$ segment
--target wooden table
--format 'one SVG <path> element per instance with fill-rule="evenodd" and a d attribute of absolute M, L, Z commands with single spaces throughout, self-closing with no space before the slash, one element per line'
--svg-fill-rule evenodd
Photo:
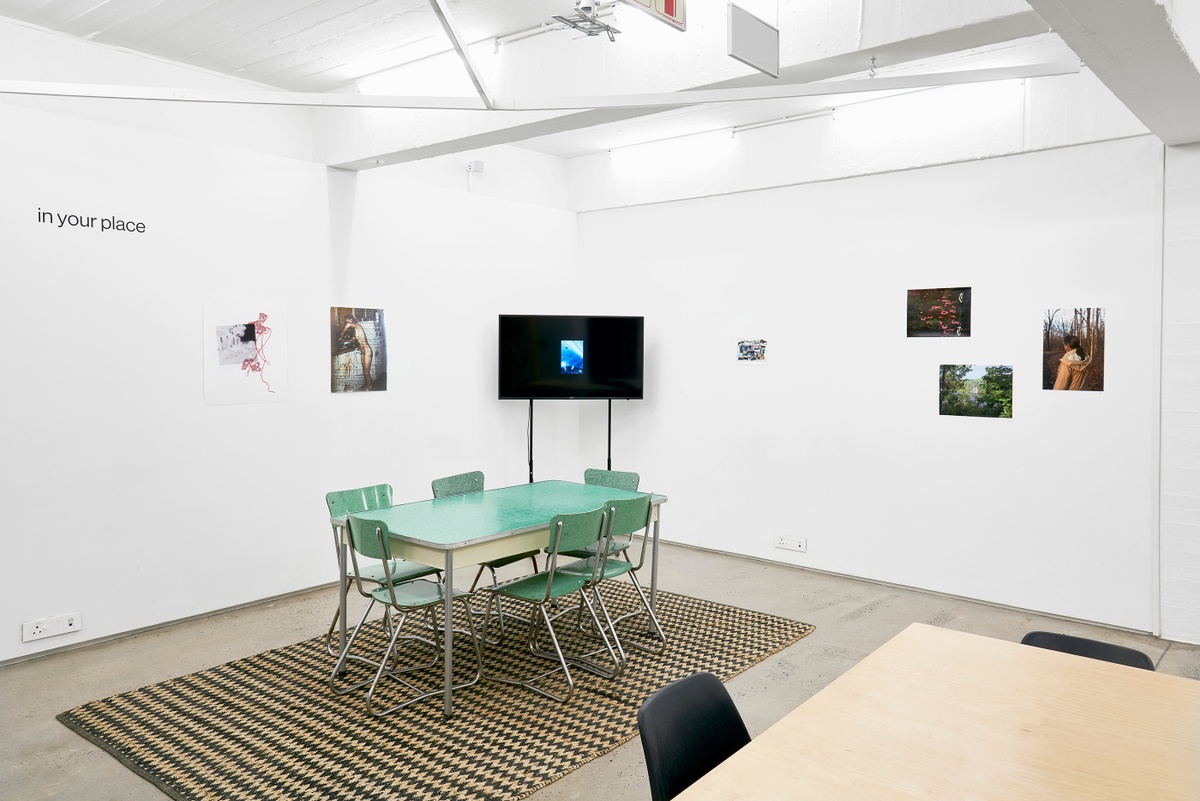
<path fill-rule="evenodd" d="M 921 624 L 912 625 L 793 711 L 676 798 L 680 801 L 820 800 L 944 799 L 948 801 L 1021 801 L 1025 799 L 1096 801 L 1195 801 L 1200 798 L 1200 682 Z"/>
<path fill-rule="evenodd" d="M 452 620 L 453 572 L 455 565 L 474 564 L 548 546 L 549 522 L 554 515 L 589 511 L 600 507 L 610 500 L 639 497 L 641 493 L 565 481 L 544 481 L 431 500 L 419 501 L 356 514 L 351 516 L 383 521 L 388 528 L 393 556 L 442 569 L 446 586 L 445 619 Z M 652 495 L 652 560 L 649 600 L 653 609 L 657 583 L 660 505 L 667 500 L 664 495 Z M 453 713 L 452 672 L 453 630 L 446 625 L 444 649 L 444 712 L 447 717 Z M 345 643 L 345 592 L 340 599 L 342 627 L 340 642 Z M 340 568 L 344 570 L 346 539 L 344 533 Z M 333 524 L 342 527 L 345 521 L 334 519 Z"/>

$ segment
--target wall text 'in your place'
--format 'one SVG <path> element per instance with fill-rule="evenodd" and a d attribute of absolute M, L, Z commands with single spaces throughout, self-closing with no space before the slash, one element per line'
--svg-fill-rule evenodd
<path fill-rule="evenodd" d="M 37 208 L 37 222 L 54 225 L 58 228 L 70 227 L 75 228 L 90 228 L 102 231 L 113 231 L 135 233 L 146 233 L 146 225 L 142 222 L 121 219 L 115 216 L 104 217 L 88 216 L 73 214 L 63 214 Z"/>

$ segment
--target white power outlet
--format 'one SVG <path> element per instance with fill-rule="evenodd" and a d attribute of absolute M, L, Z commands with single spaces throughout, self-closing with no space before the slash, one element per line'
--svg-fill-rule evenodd
<path fill-rule="evenodd" d="M 53 636 L 65 634 L 81 630 L 82 626 L 82 617 L 79 611 L 58 616 L 29 622 L 22 623 L 22 641 L 27 642 Z"/>
<path fill-rule="evenodd" d="M 807 552 L 807 540 L 804 538 L 791 537 L 780 535 L 775 538 L 774 546 L 778 548 L 804 553 Z"/>

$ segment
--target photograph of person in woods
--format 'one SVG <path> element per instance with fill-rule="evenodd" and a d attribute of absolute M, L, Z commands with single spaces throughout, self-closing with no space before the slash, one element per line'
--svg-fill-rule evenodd
<path fill-rule="evenodd" d="M 1073 308 L 1046 310 L 1043 327 L 1043 388 L 1047 390 L 1073 390 L 1102 391 L 1104 387 L 1105 316 L 1102 308 Z"/>

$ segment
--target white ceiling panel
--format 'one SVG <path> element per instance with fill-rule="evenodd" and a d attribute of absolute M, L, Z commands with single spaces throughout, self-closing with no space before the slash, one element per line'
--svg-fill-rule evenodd
<path fill-rule="evenodd" d="M 272 29 L 277 25 L 285 32 L 292 23 L 287 21 L 315 6 L 323 5 L 322 0 L 311 1 L 306 4 L 289 4 L 286 8 L 274 3 L 247 3 L 231 7 L 225 3 L 213 4 L 199 11 L 187 20 L 186 24 L 177 24 L 146 39 L 141 44 L 154 46 L 161 51 L 175 53 L 177 59 L 192 59 L 212 49 L 227 45 L 250 46 L 264 40 L 268 41 L 277 33 Z"/>
<path fill-rule="evenodd" d="M 0 0 L 0 15 L 77 37 L 294 91 L 317 92 L 340 88 L 356 79 L 434 52 L 449 49 L 450 43 L 427 0 L 60 0 L 56 1 Z M 528 30 L 550 20 L 551 14 L 572 12 L 574 0 L 451 0 L 450 7 L 463 37 L 472 42 Z"/>
<path fill-rule="evenodd" d="M 114 22 L 97 31 L 92 38 L 97 41 L 152 52 L 142 40 L 153 41 L 154 35 L 165 30 L 170 30 L 173 26 L 188 25 L 192 16 L 215 4 L 215 0 L 164 0 L 149 5 L 137 13 Z M 144 0 L 133 0 L 139 7 L 145 5 Z M 115 2 L 126 3 L 130 0 L 109 0 Z"/>
<path fill-rule="evenodd" d="M 119 2 L 80 2 L 74 0 L 64 5 L 73 7 L 77 12 L 59 22 L 56 26 L 46 25 L 56 30 L 90 40 L 114 30 L 120 31 L 123 26 L 127 26 L 145 15 L 153 13 L 161 4 L 161 0 L 119 0 Z M 127 37 L 122 37 L 119 41 L 128 42 Z M 122 36 L 119 32 L 114 36 Z M 157 13 L 162 14 L 162 8 Z"/>

